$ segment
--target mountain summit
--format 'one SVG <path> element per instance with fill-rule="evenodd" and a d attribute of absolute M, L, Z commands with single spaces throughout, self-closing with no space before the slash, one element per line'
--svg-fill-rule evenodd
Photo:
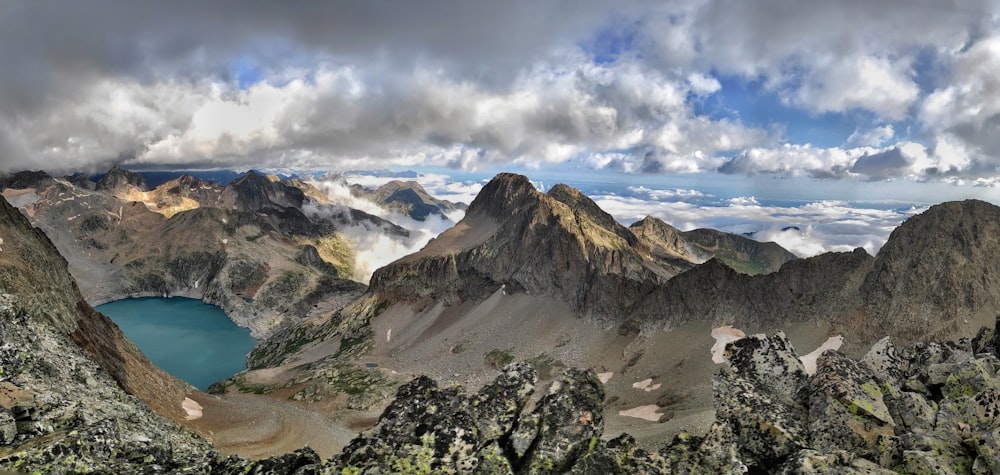
<path fill-rule="evenodd" d="M 966 320 L 989 321 L 1000 307 L 1000 207 L 978 200 L 941 203 L 909 219 L 892 232 L 889 238 L 876 257 L 871 273 L 867 276 L 861 289 L 861 297 L 873 325 L 881 326 L 890 321 L 895 332 L 917 335 L 945 335 L 961 326 Z"/>
<path fill-rule="evenodd" d="M 539 192 L 525 176 L 503 173 L 493 178 L 474 199 L 462 221 L 433 240 L 421 251 L 380 269 L 372 277 L 372 288 L 398 299 L 411 300 L 427 297 L 456 301 L 483 297 L 503 287 L 506 291 L 555 296 L 566 302 L 576 313 L 601 321 L 618 322 L 633 304 L 658 285 L 696 263 L 685 260 L 686 255 L 657 257 L 653 244 L 645 242 L 578 190 L 565 185 L 556 185 L 547 194 Z"/>

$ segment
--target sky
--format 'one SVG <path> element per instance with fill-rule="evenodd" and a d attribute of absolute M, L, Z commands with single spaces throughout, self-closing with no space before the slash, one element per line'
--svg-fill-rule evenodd
<path fill-rule="evenodd" d="M 896 202 L 897 223 L 916 205 L 974 196 L 1000 202 L 1000 38 L 1000 2 L 955 0 L 803 1 L 796 0 L 558 1 L 331 1 L 325 2 L 217 1 L 140 2 L 95 0 L 85 2 L 8 0 L 0 8 L 0 171 L 42 169 L 55 173 L 98 172 L 116 163 L 133 169 L 418 170 L 455 177 L 485 176 L 510 169 L 550 183 L 563 177 L 623 184 L 602 198 L 620 219 L 632 219 L 624 200 L 643 197 L 628 185 L 663 192 L 693 190 L 705 196 L 685 198 L 693 205 L 725 204 L 730 199 L 789 209 L 815 203 L 838 203 L 857 209 L 859 200 L 879 201 L 874 211 Z"/>

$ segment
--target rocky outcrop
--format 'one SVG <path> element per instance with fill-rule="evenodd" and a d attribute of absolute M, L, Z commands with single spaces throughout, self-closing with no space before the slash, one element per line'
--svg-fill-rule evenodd
<path fill-rule="evenodd" d="M 355 439 L 334 462 L 334 466 L 346 472 L 384 470 L 406 473 L 562 473 L 569 470 L 598 444 L 603 429 L 602 406 L 604 393 L 600 382 L 592 371 L 567 370 L 529 412 L 524 409 L 534 389 L 537 377 L 534 370 L 524 363 L 515 363 L 505 368 L 496 380 L 474 395 L 465 395 L 460 388 L 439 389 L 432 380 L 422 376 L 399 389 L 396 400 L 384 411 L 375 428 Z"/>
<path fill-rule="evenodd" d="M 220 202 L 223 208 L 254 212 L 267 208 L 293 208 L 300 209 L 305 200 L 305 195 L 301 189 L 286 184 L 275 178 L 266 176 L 251 170 L 243 176 L 232 181 L 222 192 Z"/>
<path fill-rule="evenodd" d="M 736 453 L 743 472 L 778 473 L 997 473 L 996 437 L 1000 422 L 998 359 L 994 352 L 974 354 L 969 340 L 945 344 L 919 344 L 899 351 L 887 340 L 880 341 L 858 362 L 832 350 L 822 354 L 815 375 L 804 376 L 797 354 L 781 333 L 768 337 L 757 335 L 728 344 L 729 365 L 714 378 L 718 422 L 703 439 L 682 434 L 660 453 L 671 467 L 690 469 L 719 468 L 719 453 Z"/>
<path fill-rule="evenodd" d="M 128 190 L 129 187 L 133 187 L 137 190 L 142 192 L 149 191 L 150 188 L 141 173 L 129 171 L 121 168 L 115 164 L 110 170 L 97 181 L 96 186 L 96 190 L 101 191 L 110 191 L 115 192 Z"/>

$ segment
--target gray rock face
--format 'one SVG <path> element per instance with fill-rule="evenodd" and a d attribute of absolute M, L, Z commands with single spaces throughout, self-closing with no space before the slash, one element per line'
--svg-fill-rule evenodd
<path fill-rule="evenodd" d="M 140 191 L 149 191 L 150 187 L 140 173 L 124 170 L 115 164 L 96 184 L 96 190 L 106 190 L 115 191 L 124 189 L 131 185 Z"/>
<path fill-rule="evenodd" d="M 729 366 L 719 371 L 714 383 L 718 422 L 704 439 L 680 436 L 661 452 L 668 465 L 684 473 L 706 472 L 731 473 L 744 470 L 731 460 L 727 461 L 718 454 L 735 453 L 737 461 L 754 473 L 996 473 L 998 466 L 997 436 L 1000 425 L 1000 389 L 998 385 L 998 358 L 992 351 L 972 353 L 973 343 L 967 340 L 957 343 L 923 343 L 897 351 L 889 340 L 878 341 L 859 363 L 835 351 L 826 351 L 817 361 L 817 373 L 809 378 L 794 370 L 797 355 L 780 334 L 771 337 L 755 336 L 728 345 Z M 717 442 L 705 444 L 711 437 Z"/>

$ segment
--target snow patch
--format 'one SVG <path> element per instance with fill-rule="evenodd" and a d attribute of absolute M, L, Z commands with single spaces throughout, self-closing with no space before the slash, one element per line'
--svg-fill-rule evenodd
<path fill-rule="evenodd" d="M 603 383 L 601 384 L 606 384 L 610 381 L 614 374 L 613 372 L 606 372 L 602 373 L 598 373 L 597 375 L 598 379 Z"/>
<path fill-rule="evenodd" d="M 816 363 L 819 356 L 824 352 L 828 350 L 838 350 L 842 345 L 844 341 L 844 337 L 841 335 L 837 335 L 827 339 L 823 344 L 810 353 L 800 357 L 800 359 L 808 375 L 813 375 L 816 371 Z"/>
<path fill-rule="evenodd" d="M 727 344 L 746 337 L 744 332 L 731 326 L 724 326 L 712 329 L 711 335 L 716 341 L 710 350 L 712 355 L 712 361 L 717 364 L 725 363 L 725 349 Z"/>
<path fill-rule="evenodd" d="M 185 397 L 182 403 L 182 407 L 185 411 L 187 415 L 185 420 L 195 420 L 201 418 L 203 415 L 203 408 L 200 404 L 193 400 L 189 398 Z"/>
<path fill-rule="evenodd" d="M 633 383 L 632 387 L 636 389 L 642 390 L 646 392 L 650 392 L 660 388 L 661 387 L 661 383 L 652 384 L 652 377 L 641 381 Z"/>
<path fill-rule="evenodd" d="M 660 420 L 661 414 L 657 413 L 660 407 L 656 405 L 646 405 L 644 406 L 640 406 L 632 409 L 619 411 L 619 415 L 621 416 L 637 418 L 647 420 L 653 422 L 657 422 Z"/>

